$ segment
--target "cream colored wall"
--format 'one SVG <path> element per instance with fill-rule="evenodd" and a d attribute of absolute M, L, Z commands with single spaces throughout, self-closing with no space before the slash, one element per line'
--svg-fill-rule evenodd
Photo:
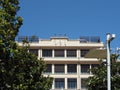
<path fill-rule="evenodd" d="M 37 43 L 30 43 L 30 47 L 33 48 L 39 49 L 38 50 L 38 57 L 39 59 L 42 58 L 46 61 L 45 62 L 50 64 L 52 61 L 52 74 L 49 74 L 51 77 L 58 78 L 65 78 L 65 89 L 67 89 L 67 78 L 77 78 L 77 89 L 81 89 L 80 79 L 83 78 L 88 78 L 88 77 L 93 75 L 91 74 L 81 74 L 80 69 L 81 71 L 81 69 L 80 65 L 83 64 L 87 63 L 90 64 L 96 64 L 98 63 L 98 59 L 94 58 L 84 58 L 79 56 L 81 56 L 80 53 L 81 52 L 80 49 L 87 49 L 85 48 L 89 49 L 98 48 L 104 47 L 104 44 L 102 42 L 98 43 L 87 42 L 85 43 L 80 43 L 79 39 L 74 40 L 70 40 L 67 38 L 61 38 L 57 37 L 59 38 L 53 38 L 46 40 L 39 40 L 39 42 Z M 65 64 L 65 73 L 63 74 L 55 74 L 54 71 L 54 64 Z M 77 73 L 75 74 L 68 74 L 67 71 L 67 64 L 73 64 L 71 63 L 77 64 Z M 53 57 L 52 55 L 52 57 L 43 58 L 42 55 L 42 49 L 44 48 L 53 49 L 52 52 Z M 61 48 L 65 50 L 65 57 L 59 57 L 61 58 L 55 57 L 54 57 L 54 49 L 57 49 L 55 48 L 60 49 L 58 48 L 62 49 Z M 77 57 L 73 57 L 73 58 L 66 57 L 66 49 L 77 49 L 76 56 L 77 54 Z M 54 83 L 53 81 L 52 89 L 54 89 Z M 18 43 L 19 46 L 22 46 L 22 43 Z M 48 76 L 48 74 L 43 74 L 45 75 L 43 76 Z"/>
<path fill-rule="evenodd" d="M 63 46 L 64 47 L 65 46 L 70 47 L 68 46 L 73 47 L 81 47 L 79 48 L 86 47 L 103 47 L 104 46 L 102 42 L 98 43 L 89 42 L 83 43 L 81 43 L 79 39 L 71 40 L 70 40 L 67 38 L 52 38 L 48 40 L 41 40 L 43 39 L 39 40 L 39 42 L 34 43 L 30 43 L 30 46 L 33 47 L 46 47 L 44 46 L 53 47 L 55 46 L 59 47 Z M 20 46 L 22 46 L 22 43 L 19 43 Z"/>

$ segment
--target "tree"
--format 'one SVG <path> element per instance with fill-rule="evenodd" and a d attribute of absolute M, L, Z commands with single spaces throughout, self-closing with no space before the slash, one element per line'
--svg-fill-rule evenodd
<path fill-rule="evenodd" d="M 22 18 L 16 15 L 18 10 L 21 8 L 17 5 L 19 5 L 19 0 L 0 0 L 0 58 L 1 60 L 5 59 L 6 60 L 10 58 L 13 52 L 16 48 L 15 38 L 19 31 L 19 29 L 22 24 Z"/>
<path fill-rule="evenodd" d="M 38 60 L 36 56 L 33 54 L 28 52 L 28 48 L 26 47 L 22 48 L 20 48 L 15 52 L 14 57 L 14 58 L 10 60 L 5 63 L 4 64 L 4 69 L 2 69 L 4 73 L 1 74 L 3 74 L 1 78 L 1 84 L 0 82 L 1 87 L 5 90 L 49 90 L 51 88 L 52 84 L 52 78 L 48 77 L 44 77 L 43 74 L 45 70 L 45 63 L 42 59 Z"/>
<path fill-rule="evenodd" d="M 42 59 L 38 60 L 36 56 L 34 54 L 30 53 L 28 53 L 28 46 L 23 47 L 23 48 L 18 46 L 15 41 L 15 38 L 19 31 L 19 29 L 22 24 L 22 18 L 18 16 L 17 15 L 17 11 L 20 9 L 19 4 L 19 0 L 0 0 L 0 90 L 48 90 L 51 88 L 52 82 L 52 78 L 43 76 L 43 72 L 45 71 L 45 63 Z"/>
<path fill-rule="evenodd" d="M 86 82 L 89 90 L 107 90 L 107 68 L 106 64 L 100 63 L 100 65 L 99 66 L 92 69 L 91 68 L 91 72 L 92 72 L 94 76 L 88 78 Z M 111 84 L 112 82 L 111 86 L 112 90 L 119 90 L 120 88 L 119 81 L 120 83 L 120 62 L 116 62 L 118 55 L 114 54 L 112 54 L 111 57 Z"/>

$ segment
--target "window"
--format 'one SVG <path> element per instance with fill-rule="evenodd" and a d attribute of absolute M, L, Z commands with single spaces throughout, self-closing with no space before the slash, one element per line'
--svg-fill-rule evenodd
<path fill-rule="evenodd" d="M 55 69 L 55 73 L 64 73 L 64 64 L 55 64 L 54 69 L 55 67 L 54 71 Z"/>
<path fill-rule="evenodd" d="M 52 73 L 52 64 L 48 64 L 46 65 L 46 69 L 45 73 Z"/>
<path fill-rule="evenodd" d="M 29 52 L 37 56 L 38 56 L 38 49 L 29 49 Z"/>
<path fill-rule="evenodd" d="M 55 52 L 55 57 L 64 57 L 64 50 L 62 49 L 56 49 Z"/>
<path fill-rule="evenodd" d="M 65 83 L 64 78 L 55 78 L 55 89 L 64 89 L 65 85 Z"/>
<path fill-rule="evenodd" d="M 87 79 L 88 78 L 82 78 L 81 81 L 81 90 L 88 90 L 87 87 L 87 85 L 85 83 Z"/>
<path fill-rule="evenodd" d="M 77 73 L 77 64 L 68 64 L 67 67 L 67 72 L 70 73 Z"/>
<path fill-rule="evenodd" d="M 81 73 L 84 74 L 89 74 L 90 72 L 89 73 L 90 65 L 88 64 L 82 64 L 81 67 Z"/>
<path fill-rule="evenodd" d="M 90 51 L 87 49 L 82 49 L 81 52 L 81 57 L 85 57 L 85 55 Z"/>
<path fill-rule="evenodd" d="M 52 57 L 52 49 L 42 49 L 42 57 Z"/>
<path fill-rule="evenodd" d="M 76 50 L 75 50 L 69 49 L 71 50 L 67 50 L 67 57 L 76 57 Z"/>
<path fill-rule="evenodd" d="M 76 89 L 77 87 L 77 79 L 75 78 L 68 78 L 67 85 L 68 83 L 68 89 Z"/>

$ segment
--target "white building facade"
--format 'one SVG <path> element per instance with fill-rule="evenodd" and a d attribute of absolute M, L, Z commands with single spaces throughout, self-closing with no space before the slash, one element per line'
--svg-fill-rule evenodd
<path fill-rule="evenodd" d="M 98 59 L 96 58 L 85 58 L 85 55 L 92 49 L 94 49 L 104 47 L 104 45 L 100 40 L 98 37 L 88 37 L 90 38 L 83 37 L 79 38 L 81 39 L 76 39 L 72 40 L 67 37 L 51 37 L 51 38 L 46 40 L 44 39 L 38 39 L 37 42 L 31 42 L 30 45 L 30 49 L 29 51 L 34 53 L 38 56 L 39 60 L 41 58 L 43 58 L 46 63 L 47 68 L 45 73 L 43 74 L 46 76 L 50 75 L 49 76 L 54 78 L 53 80 L 53 84 L 51 90 L 87 90 L 87 88 L 85 84 L 85 80 L 90 76 L 92 76 L 92 73 L 88 70 L 98 65 L 99 63 Z M 20 43 L 19 41 L 19 45 L 22 45 L 21 41 Z"/>

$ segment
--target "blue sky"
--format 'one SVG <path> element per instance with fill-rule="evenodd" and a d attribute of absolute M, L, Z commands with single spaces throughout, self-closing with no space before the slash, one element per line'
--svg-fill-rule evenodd
<path fill-rule="evenodd" d="M 19 15 L 23 17 L 24 21 L 23 25 L 22 26 L 20 29 L 19 36 L 23 36 L 28 35 L 26 36 L 34 35 L 38 36 L 41 38 L 50 38 L 51 36 L 58 35 L 64 35 L 66 34 L 69 38 L 73 39 L 77 39 L 81 36 L 100 36 L 102 41 L 105 42 L 106 38 L 106 33 L 112 33 L 116 34 L 116 38 L 111 42 L 111 46 L 115 48 L 116 47 L 120 47 L 120 0 L 28 0 L 20 0 L 20 6 L 21 8 L 18 14 Z"/>

